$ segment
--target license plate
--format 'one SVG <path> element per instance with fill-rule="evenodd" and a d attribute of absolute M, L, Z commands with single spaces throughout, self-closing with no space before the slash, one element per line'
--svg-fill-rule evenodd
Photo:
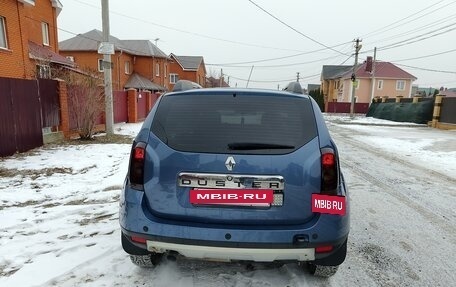
<path fill-rule="evenodd" d="M 316 194 L 312 194 L 312 212 L 328 214 L 341 215 L 345 215 L 346 211 L 346 204 L 345 197 L 341 196 L 335 196 Z"/>
<path fill-rule="evenodd" d="M 191 189 L 190 192 L 190 203 L 196 205 L 236 205 L 245 206 L 243 205 L 252 206 L 267 206 L 271 205 L 274 199 L 273 193 L 273 189 Z"/>

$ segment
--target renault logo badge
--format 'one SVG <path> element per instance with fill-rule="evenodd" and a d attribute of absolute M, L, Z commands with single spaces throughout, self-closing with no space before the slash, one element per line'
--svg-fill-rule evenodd
<path fill-rule="evenodd" d="M 228 170 L 228 171 L 232 171 L 234 167 L 236 164 L 236 163 L 233 157 L 231 156 L 229 156 L 226 161 L 225 164 L 225 165 Z"/>

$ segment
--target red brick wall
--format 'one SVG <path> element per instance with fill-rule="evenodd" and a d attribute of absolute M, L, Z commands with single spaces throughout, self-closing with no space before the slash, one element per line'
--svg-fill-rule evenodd
<path fill-rule="evenodd" d="M 124 90 L 124 88 L 127 82 L 131 75 L 134 71 L 134 56 L 133 56 L 129 54 L 117 52 L 115 56 L 112 56 L 112 60 L 114 64 L 114 68 L 112 72 L 113 82 L 113 89 L 118 90 Z M 130 63 L 130 74 L 126 74 L 125 71 L 125 64 L 128 60 Z"/>
<path fill-rule="evenodd" d="M 2 67 L 0 71 L 0 76 L 4 77 L 23 78 L 33 78 L 35 74 L 35 61 L 30 59 L 28 52 L 28 41 L 30 40 L 38 44 L 42 44 L 41 22 L 46 22 L 49 26 L 49 47 L 53 52 L 58 52 L 57 42 L 58 44 L 57 33 L 56 10 L 52 6 L 51 0 L 35 0 L 35 6 L 20 3 L 16 0 L 0 0 L 0 16 L 5 17 L 6 25 L 8 46 L 7 50 L 0 49 L 0 60 Z"/>
<path fill-rule="evenodd" d="M 78 67 L 84 70 L 89 69 L 87 70 L 98 71 L 98 59 L 102 59 L 103 57 L 95 52 L 74 52 L 60 51 L 61 56 L 73 56 L 76 63 Z"/>
<path fill-rule="evenodd" d="M 169 83 L 168 74 L 165 78 L 165 72 L 168 68 L 169 65 L 167 60 L 163 58 L 159 58 L 143 57 L 136 56 L 134 67 L 134 71 L 146 78 L 157 84 L 166 88 Z M 157 76 L 157 72 L 156 67 L 158 63 L 159 67 L 159 76 Z M 165 65 L 167 68 L 165 69 Z"/>
<path fill-rule="evenodd" d="M 166 87 L 169 83 L 168 73 L 165 78 L 165 65 L 169 67 L 168 61 L 163 58 L 156 58 L 136 56 L 123 52 L 116 52 L 116 54 L 111 56 L 111 60 L 113 64 L 112 76 L 113 88 L 115 90 L 123 90 L 131 74 L 135 72 L 157 84 Z M 60 51 L 60 54 L 64 56 L 70 56 L 74 57 L 75 62 L 79 68 L 83 69 L 98 70 L 98 59 L 104 58 L 95 51 L 80 52 L 64 51 Z M 130 74 L 125 74 L 125 62 L 130 61 Z M 155 70 L 157 62 L 160 66 L 160 76 L 156 76 L 156 70 Z"/>
<path fill-rule="evenodd" d="M 8 46 L 8 50 L 0 49 L 0 62 L 2 67 L 0 70 L 0 77 L 25 78 L 26 76 L 26 68 L 24 64 L 24 48 L 28 51 L 28 47 L 23 47 L 23 41 L 21 37 L 21 30 L 19 16 L 24 5 L 14 0 L 0 0 L 0 8 L 1 6 L 0 15 L 5 18 L 6 30 Z M 25 60 L 28 61 L 28 54 Z"/>
<path fill-rule="evenodd" d="M 197 71 L 184 71 L 180 65 L 175 61 L 171 61 L 169 67 L 169 73 L 178 74 L 180 80 L 187 80 L 195 82 L 199 84 L 203 87 L 205 87 L 206 83 L 206 73 L 205 75 L 203 64 L 201 64 Z M 170 89 L 171 91 L 174 86 L 174 84 L 170 84 Z"/>
<path fill-rule="evenodd" d="M 27 5 L 23 5 L 24 9 L 24 23 L 26 27 L 26 31 L 23 31 L 23 33 L 27 34 L 27 38 L 32 41 L 38 44 L 43 44 L 42 31 L 42 22 L 48 23 L 49 29 L 49 47 L 53 52 L 58 52 L 57 29 L 56 12 L 52 5 L 51 1 L 47 0 L 35 0 L 35 6 Z"/>

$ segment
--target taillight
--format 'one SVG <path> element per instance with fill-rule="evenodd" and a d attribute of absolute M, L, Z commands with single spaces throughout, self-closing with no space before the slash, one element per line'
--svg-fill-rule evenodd
<path fill-rule="evenodd" d="M 144 238 L 137 236 L 131 236 L 131 240 L 134 242 L 142 244 L 146 244 L 147 242 L 146 238 Z"/>
<path fill-rule="evenodd" d="M 134 144 L 131 154 L 130 162 L 129 175 L 130 183 L 132 187 L 136 189 L 143 190 L 144 180 L 144 169 L 146 153 L 146 143 L 142 142 L 137 142 L 139 143 Z"/>
<path fill-rule="evenodd" d="M 315 248 L 315 252 L 318 253 L 327 253 L 332 251 L 333 250 L 333 246 L 331 245 L 322 245 L 324 246 L 319 246 Z"/>
<path fill-rule="evenodd" d="M 322 180 L 321 185 L 321 194 L 333 195 L 337 195 L 338 177 L 338 172 L 337 161 L 335 153 L 333 149 L 329 148 L 322 148 L 321 151 L 321 176 Z"/>

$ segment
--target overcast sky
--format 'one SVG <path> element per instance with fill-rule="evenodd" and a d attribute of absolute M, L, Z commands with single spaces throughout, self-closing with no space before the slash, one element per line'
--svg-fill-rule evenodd
<path fill-rule="evenodd" d="M 456 0 L 389 0 L 377 1 L 355 0 L 319 0 L 315 1 L 299 0 L 145 0 L 109 0 L 111 35 L 121 39 L 149 39 L 167 54 L 204 56 L 208 74 L 219 76 L 221 69 L 229 79 L 231 86 L 245 87 L 250 74 L 249 87 L 282 88 L 299 73 L 304 88 L 310 83 L 319 84 L 322 65 L 352 65 L 354 49 L 353 40 L 359 37 L 363 42 L 359 61 L 363 62 L 368 55 L 373 56 L 374 47 L 378 48 L 377 59 L 407 66 L 399 66 L 417 77 L 415 83 L 422 87 L 456 87 Z M 64 7 L 58 18 L 60 41 L 94 29 L 102 30 L 101 11 L 101 0 L 60 0 Z"/>

